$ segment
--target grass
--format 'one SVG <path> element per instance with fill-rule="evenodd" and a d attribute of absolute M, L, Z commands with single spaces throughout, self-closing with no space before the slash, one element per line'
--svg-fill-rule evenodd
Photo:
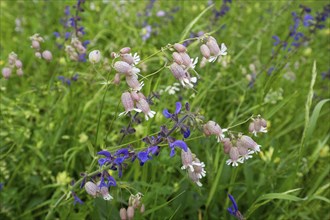
<path fill-rule="evenodd" d="M 0 68 L 7 66 L 8 53 L 14 51 L 23 62 L 24 75 L 20 78 L 14 74 L 8 79 L 0 78 L 0 182 L 4 184 L 0 192 L 0 219 L 45 219 L 48 214 L 48 219 L 119 219 L 119 209 L 127 206 L 130 193 L 142 192 L 146 210 L 144 214 L 136 213 L 135 219 L 235 219 L 226 212 L 230 204 L 227 192 L 235 196 L 240 212 L 248 219 L 329 219 L 330 188 L 329 179 L 329 115 L 329 78 L 323 79 L 321 73 L 329 71 L 329 20 L 323 29 L 310 34 L 307 28 L 301 25 L 298 30 L 308 36 L 308 43 L 288 52 L 273 46 L 273 34 L 285 40 L 293 23 L 291 12 L 300 13 L 299 2 L 269 1 L 233 1 L 228 12 L 218 20 L 214 19 L 214 9 L 219 9 L 223 1 L 215 1 L 214 7 L 208 7 L 207 1 L 156 1 L 151 10 L 151 17 L 145 15 L 149 1 L 111 1 L 107 4 L 100 1 L 85 2 L 85 12 L 81 13 L 81 23 L 87 31 L 82 40 L 91 40 L 87 52 L 97 49 L 111 61 L 110 53 L 126 46 L 139 54 L 143 63 L 139 66 L 145 85 L 142 92 L 146 95 L 163 90 L 176 81 L 167 67 L 171 62 L 171 53 L 165 46 L 189 38 L 190 34 L 200 31 L 211 33 L 220 43 L 224 42 L 228 48 L 228 54 L 219 62 L 196 68 L 201 78 L 194 90 L 181 88 L 175 96 L 163 93 L 151 108 L 157 112 L 154 118 L 134 126 L 136 132 L 121 139 L 120 129 L 129 123 L 129 117 L 117 117 L 123 108 L 120 102 L 121 93 L 127 90 L 127 85 L 123 81 L 119 86 L 99 84 L 113 79 L 115 70 L 107 71 L 102 64 L 79 63 L 70 61 L 64 51 L 57 48 L 56 43 L 64 43 L 53 36 L 54 31 L 65 31 L 58 20 L 63 17 L 65 5 L 73 6 L 77 1 L 0 1 L 1 44 Z M 254 139 L 262 146 L 262 152 L 235 169 L 225 164 L 228 157 L 214 137 L 206 138 L 197 125 L 185 142 L 205 165 L 207 176 L 201 180 L 203 187 L 199 187 L 190 180 L 187 173 L 179 168 L 182 166 L 179 150 L 174 158 L 170 158 L 168 146 L 163 143 L 161 153 L 141 167 L 137 162 L 129 164 L 120 180 L 116 171 L 111 173 L 117 182 L 117 187 L 111 187 L 111 195 L 115 198 L 110 202 L 89 196 L 84 190 L 73 189 L 85 203 L 74 207 L 71 192 L 70 181 L 81 179 L 80 173 L 98 172 L 97 152 L 103 149 L 113 151 L 131 145 L 137 152 L 147 146 L 142 140 L 144 136 L 157 134 L 161 125 L 173 125 L 160 114 L 165 107 L 173 112 L 177 100 L 189 102 L 192 111 L 198 111 L 207 120 L 215 120 L 223 128 L 230 128 L 236 132 L 246 132 L 249 124 L 244 122 L 252 116 L 260 114 L 268 120 L 269 132 Z M 28 38 L 35 33 L 39 33 L 46 39 L 42 46 L 53 52 L 53 60 L 49 62 L 35 58 Z M 307 1 L 301 3 L 311 7 L 313 16 L 326 5 L 326 1 Z M 152 25 L 155 31 L 147 41 L 142 40 L 144 22 Z M 80 78 L 69 86 L 58 80 L 58 76 L 72 77 L 77 72 Z M 187 48 L 191 57 L 200 56 L 199 43 L 193 43 Z M 22 31 L 15 31 L 15 18 L 21 19 Z M 173 18 L 155 16 L 158 10 L 163 10 Z M 270 67 L 276 67 L 270 76 L 266 73 Z M 256 76 L 252 86 L 249 78 Z M 277 51 L 276 56 L 272 56 L 272 50 Z M 182 138 L 178 132 L 173 137 Z"/>

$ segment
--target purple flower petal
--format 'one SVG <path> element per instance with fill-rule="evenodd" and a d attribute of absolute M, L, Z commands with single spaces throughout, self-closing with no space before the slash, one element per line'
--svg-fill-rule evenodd
<path fill-rule="evenodd" d="M 123 154 L 124 156 L 128 156 L 129 152 L 127 148 L 125 148 L 117 150 L 115 154 L 113 155 L 117 156 Z"/>
<path fill-rule="evenodd" d="M 108 179 L 108 182 L 107 187 L 112 186 L 116 186 L 116 182 L 114 178 L 111 176 L 110 176 L 106 179 Z"/>
<path fill-rule="evenodd" d="M 140 161 L 141 161 L 142 165 L 147 161 L 149 160 L 148 153 L 146 152 L 141 151 L 143 152 L 139 152 L 137 156 Z"/>
<path fill-rule="evenodd" d="M 107 159 L 105 158 L 100 158 L 99 160 L 98 158 L 98 163 L 101 168 L 107 161 Z"/>
<path fill-rule="evenodd" d="M 236 213 L 238 211 L 238 207 L 235 200 L 232 195 L 228 194 L 228 196 L 231 201 L 233 205 L 233 207 Z"/>
<path fill-rule="evenodd" d="M 175 148 L 173 147 L 171 148 L 170 157 L 173 157 L 175 154 Z"/>
<path fill-rule="evenodd" d="M 182 106 L 180 102 L 176 102 L 176 107 L 175 114 L 179 114 L 181 110 L 181 108 Z"/>
<path fill-rule="evenodd" d="M 118 157 L 120 158 L 116 158 L 114 161 L 114 163 L 119 165 L 123 163 L 125 159 L 125 157 Z"/>
<path fill-rule="evenodd" d="M 163 111 L 163 115 L 167 118 L 171 118 L 172 114 L 171 115 L 168 111 L 168 109 L 164 109 Z"/>
<path fill-rule="evenodd" d="M 105 150 L 104 150 L 102 151 L 101 151 L 96 154 L 101 155 L 102 155 L 109 158 L 111 157 L 111 153 Z"/>
<path fill-rule="evenodd" d="M 178 147 L 179 147 L 185 151 L 186 153 L 188 148 L 187 145 L 184 141 L 180 140 L 177 140 L 172 143 L 170 145 L 171 148 Z"/>

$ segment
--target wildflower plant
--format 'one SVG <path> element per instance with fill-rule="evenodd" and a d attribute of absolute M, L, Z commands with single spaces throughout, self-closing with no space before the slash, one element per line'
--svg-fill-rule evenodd
<path fill-rule="evenodd" d="M 329 114 L 321 108 L 329 102 L 324 79 L 328 78 L 329 66 L 322 62 L 326 56 L 317 53 L 324 50 L 324 37 L 328 32 L 329 5 L 311 6 L 288 2 L 262 4 L 231 1 L 195 1 L 188 5 L 186 1 L 94 1 L 76 0 L 72 2 L 17 4 L 10 7 L 8 2 L 1 2 L 0 6 L 14 15 L 0 14 L 6 19 L 3 25 L 0 64 L 3 73 L 0 80 L 1 104 L 0 193 L 1 198 L 0 219 L 7 219 L 145 219 L 194 219 L 217 219 L 230 216 L 237 219 L 277 217 L 287 219 L 305 216 L 328 219 L 322 211 L 328 198 L 325 166 L 329 157 L 328 134 L 323 131 L 328 129 L 324 123 L 317 124 L 318 117 L 325 121 Z M 315 55 L 312 76 L 306 74 L 312 62 L 309 54 Z M 38 22 L 27 12 L 37 10 Z M 8 38 L 9 30 L 13 30 L 14 37 Z M 304 206 L 299 207 L 293 202 L 301 202 Z M 323 71 L 317 74 L 318 64 Z M 314 209 L 303 208 L 313 205 Z"/>

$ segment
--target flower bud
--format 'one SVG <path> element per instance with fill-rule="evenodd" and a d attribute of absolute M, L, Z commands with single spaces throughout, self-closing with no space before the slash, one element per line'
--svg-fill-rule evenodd
<path fill-rule="evenodd" d="M 115 85 L 119 85 L 120 81 L 120 74 L 118 73 L 116 73 L 114 77 L 113 82 Z"/>
<path fill-rule="evenodd" d="M 135 101 L 139 101 L 140 100 L 140 96 L 139 95 L 136 91 L 133 91 L 130 93 L 133 100 Z"/>
<path fill-rule="evenodd" d="M 50 61 L 52 60 L 52 53 L 50 51 L 46 50 L 42 52 L 42 56 L 45 60 Z"/>
<path fill-rule="evenodd" d="M 142 110 L 142 111 L 145 115 L 145 119 L 148 120 L 149 118 L 153 118 L 156 113 L 157 112 L 151 111 L 150 107 L 148 103 L 145 99 L 140 99 L 136 104 L 136 105 L 138 109 Z"/>
<path fill-rule="evenodd" d="M 16 72 L 18 76 L 22 76 L 24 73 L 22 69 L 20 67 L 19 70 L 18 68 Z"/>
<path fill-rule="evenodd" d="M 180 79 L 184 77 L 185 76 L 185 72 L 183 68 L 178 64 L 175 62 L 171 64 L 170 69 L 176 79 Z"/>
<path fill-rule="evenodd" d="M 184 66 L 187 68 L 189 68 L 191 65 L 192 64 L 190 56 L 186 53 L 179 53 L 183 61 Z"/>
<path fill-rule="evenodd" d="M 90 181 L 86 182 L 84 187 L 85 187 L 86 192 L 90 195 L 94 197 L 96 197 L 99 191 L 99 187 L 94 183 Z"/>
<path fill-rule="evenodd" d="M 193 167 L 192 166 L 193 157 L 191 152 L 189 148 L 188 148 L 186 153 L 183 149 L 181 152 L 181 156 L 182 164 L 183 166 L 180 168 L 183 169 L 187 169 L 188 167 L 192 170 L 190 171 L 194 171 Z"/>
<path fill-rule="evenodd" d="M 230 150 L 229 154 L 230 158 L 231 161 L 233 166 L 238 166 L 238 163 L 236 162 L 241 162 L 240 159 L 239 161 L 240 155 L 237 147 L 232 147 Z"/>
<path fill-rule="evenodd" d="M 10 77 L 11 73 L 12 70 L 9 68 L 8 67 L 4 67 L 2 70 L 2 74 L 4 78 L 8 79 Z"/>
<path fill-rule="evenodd" d="M 181 44 L 177 43 L 174 44 L 174 49 L 178 51 L 179 52 L 186 52 L 187 50 L 185 46 Z"/>
<path fill-rule="evenodd" d="M 237 141 L 236 145 L 239 147 L 243 147 L 246 148 L 251 149 L 255 152 L 259 152 L 261 146 L 256 143 L 252 138 L 246 135 L 242 135 Z"/>
<path fill-rule="evenodd" d="M 90 52 L 89 55 L 89 61 L 94 64 L 98 63 L 99 61 L 100 63 L 101 58 L 101 54 L 99 50 L 94 50 Z"/>
<path fill-rule="evenodd" d="M 134 217 L 134 208 L 131 206 L 130 205 L 127 209 L 127 216 L 129 220 L 132 220 Z"/>
<path fill-rule="evenodd" d="M 210 54 L 210 50 L 206 44 L 202 44 L 200 47 L 200 50 L 204 58 L 205 57 L 207 60 L 211 55 Z"/>
<path fill-rule="evenodd" d="M 179 53 L 178 52 L 174 52 L 172 55 L 172 57 L 177 64 L 182 65 L 183 64 L 183 60 Z"/>
<path fill-rule="evenodd" d="M 8 57 L 9 64 L 10 66 L 14 66 L 16 62 L 17 58 L 17 54 L 13 52 L 11 52 Z"/>
<path fill-rule="evenodd" d="M 135 62 L 134 61 L 133 57 L 129 54 L 122 54 L 121 57 L 122 61 L 123 61 L 131 65 Z"/>
<path fill-rule="evenodd" d="M 140 83 L 137 78 L 136 76 L 126 76 L 126 81 L 129 87 L 136 91 L 138 91 L 142 89 L 143 85 L 143 83 Z"/>
<path fill-rule="evenodd" d="M 220 141 L 224 136 L 222 133 L 222 129 L 221 128 L 216 122 L 212 121 L 208 121 L 203 127 L 204 133 L 206 136 L 209 136 L 213 134 L 214 136 L 215 134 L 219 143 Z"/>
<path fill-rule="evenodd" d="M 131 48 L 127 47 L 125 47 L 121 49 L 120 52 L 122 54 L 126 54 L 130 52 L 131 50 Z"/>
<path fill-rule="evenodd" d="M 116 71 L 122 74 L 129 74 L 131 71 L 132 70 L 132 66 L 127 63 L 128 62 L 121 61 L 117 61 L 116 63 L 115 61 L 114 67 Z"/>
<path fill-rule="evenodd" d="M 121 208 L 120 211 L 119 215 L 120 213 L 120 216 L 121 220 L 127 220 L 127 212 L 125 208 Z"/>
<path fill-rule="evenodd" d="M 232 143 L 229 138 L 224 138 L 222 141 L 224 148 L 224 153 L 229 154 L 230 150 L 233 146 Z"/>
<path fill-rule="evenodd" d="M 21 61 L 20 60 L 16 60 L 15 62 L 15 66 L 19 69 L 23 67 L 23 65 Z"/>
<path fill-rule="evenodd" d="M 146 205 L 142 204 L 140 209 L 140 213 L 144 213 L 145 211 L 145 206 Z"/>
<path fill-rule="evenodd" d="M 132 98 L 130 93 L 128 92 L 124 92 L 121 97 L 121 100 L 126 112 L 132 111 L 134 108 L 134 102 Z"/>
<path fill-rule="evenodd" d="M 104 200 L 110 200 L 114 198 L 109 194 L 108 188 L 103 186 L 102 188 L 101 186 L 100 192 Z"/>
<path fill-rule="evenodd" d="M 40 52 L 35 52 L 35 56 L 40 59 L 42 58 L 42 56 Z"/>
<path fill-rule="evenodd" d="M 217 45 L 217 41 L 214 38 L 210 36 L 207 41 L 206 44 L 209 49 L 211 53 L 211 54 L 216 56 L 220 53 L 220 49 L 218 43 Z"/>
<path fill-rule="evenodd" d="M 37 50 L 41 49 L 40 48 L 40 44 L 39 41 L 35 40 L 33 40 L 32 43 L 31 47 Z"/>

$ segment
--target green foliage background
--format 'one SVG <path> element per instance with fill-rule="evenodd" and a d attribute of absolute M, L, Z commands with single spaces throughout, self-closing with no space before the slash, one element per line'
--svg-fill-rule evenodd
<path fill-rule="evenodd" d="M 101 64 L 93 66 L 89 63 L 76 63 L 69 60 L 64 51 L 57 48 L 53 32 L 62 30 L 58 19 L 63 18 L 65 5 L 74 5 L 76 1 L 1 1 L 1 22 L 0 66 L 5 67 L 9 52 L 14 51 L 24 63 L 24 77 L 0 78 L 1 107 L 0 120 L 0 181 L 4 186 L 0 193 L 1 202 L 0 219 L 43 219 L 51 211 L 51 219 L 119 219 L 119 209 L 126 206 L 130 194 L 126 189 L 144 194 L 143 201 L 147 211 L 142 215 L 138 213 L 135 219 L 234 219 L 225 211 L 231 204 L 227 197 L 227 190 L 235 197 L 241 212 L 247 219 L 329 219 L 329 185 L 329 115 L 329 79 L 322 79 L 321 73 L 329 70 L 330 29 L 328 21 L 326 28 L 310 36 L 309 44 L 290 52 L 280 50 L 279 55 L 270 61 L 273 47 L 272 35 L 278 35 L 282 40 L 286 37 L 292 24 L 291 11 L 300 12 L 299 4 L 305 4 L 312 8 L 313 12 L 320 11 L 327 1 L 233 1 L 227 14 L 216 21 L 211 9 L 194 21 L 207 6 L 207 1 L 156 1 L 150 17 L 143 16 L 149 1 L 88 1 L 81 16 L 81 24 L 87 29 L 83 40 L 92 40 L 87 50 L 99 49 L 104 57 L 110 58 L 110 53 L 126 46 L 130 47 L 144 59 L 168 44 L 172 44 L 188 37 L 190 32 L 209 31 L 219 42 L 224 42 L 228 46 L 227 66 L 215 62 L 197 70 L 202 77 L 196 88 L 196 92 L 182 88 L 178 95 L 163 94 L 151 109 L 157 111 L 156 117 L 135 127 L 138 132 L 124 139 L 124 144 L 118 145 L 121 135 L 119 130 L 129 122 L 128 118 L 118 118 L 118 113 L 123 111 L 120 101 L 121 93 L 127 89 L 126 84 L 105 86 L 100 84 L 108 75 L 113 79 L 114 71 L 106 71 Z M 91 198 L 82 190 L 75 190 L 85 204 L 73 206 L 73 199 L 69 196 L 57 203 L 61 196 L 70 192 L 69 184 L 72 178 L 78 180 L 81 172 L 91 172 L 98 169 L 96 152 L 105 149 L 113 151 L 131 143 L 137 151 L 145 147 L 141 139 L 147 135 L 156 134 L 162 124 L 171 125 L 160 113 L 165 108 L 174 109 L 175 103 L 179 98 L 190 103 L 193 111 L 199 110 L 207 119 L 216 121 L 224 128 L 243 122 L 252 115 L 260 114 L 269 121 L 270 128 L 267 134 L 258 136 L 256 140 L 262 147 L 262 153 L 236 168 L 225 165 L 227 156 L 214 138 L 206 139 L 199 130 L 194 130 L 187 142 L 192 151 L 206 164 L 207 177 L 202 179 L 203 187 L 200 188 L 191 182 L 181 167 L 180 154 L 171 159 L 166 144 L 160 154 L 142 167 L 136 161 L 126 169 L 122 179 L 118 180 L 117 173 L 113 173 L 120 187 L 110 189 L 114 199 L 110 202 Z M 158 91 L 175 82 L 174 76 L 165 68 L 144 80 L 143 94 Z M 35 33 L 39 33 L 46 39 L 42 46 L 53 52 L 53 60 L 49 63 L 35 58 L 28 38 Z M 143 76 L 153 73 L 165 65 L 171 53 L 160 53 L 145 62 Z M 144 19 L 150 24 L 157 24 L 156 31 L 146 42 L 142 41 Z M 253 86 L 249 88 L 247 76 L 251 63 L 260 72 Z M 180 8 L 170 21 L 156 16 L 158 10 L 169 11 L 176 7 Z M 60 75 L 71 78 L 77 72 L 80 78 L 69 87 L 63 84 L 56 78 Z M 200 56 L 198 44 L 194 43 L 188 47 L 190 57 Z M 15 32 L 15 18 L 22 18 L 22 32 Z M 234 128 L 239 131 L 247 131 L 248 122 Z M 271 76 L 267 75 L 267 69 L 272 66 L 276 67 Z M 288 72 L 293 72 L 295 80 L 287 80 Z M 215 8 L 219 9 L 223 1 L 215 1 Z M 299 27 L 301 32 L 308 34 L 307 28 Z"/>

